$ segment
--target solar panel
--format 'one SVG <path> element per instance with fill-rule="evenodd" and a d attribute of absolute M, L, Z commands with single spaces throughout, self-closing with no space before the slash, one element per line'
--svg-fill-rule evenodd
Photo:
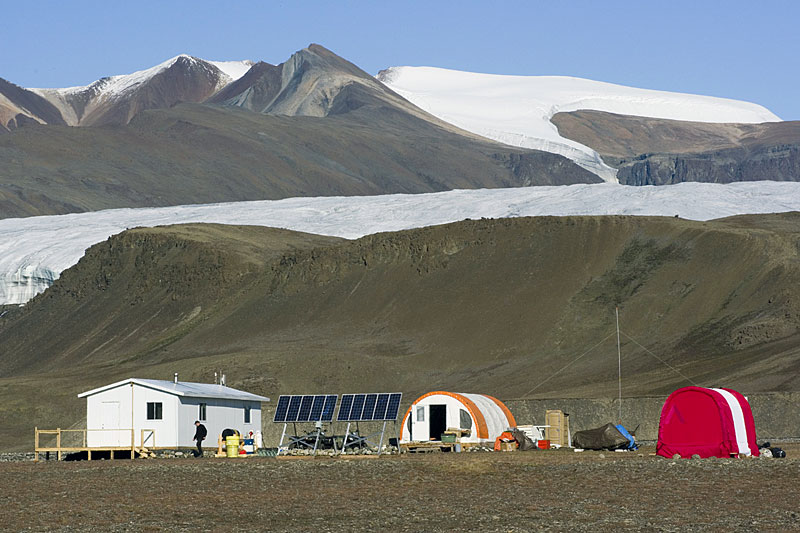
<path fill-rule="evenodd" d="M 362 394 L 354 395 L 353 403 L 348 420 L 355 420 L 357 421 L 362 419 L 361 417 L 363 410 L 366 395 Z"/>
<path fill-rule="evenodd" d="M 397 419 L 402 393 L 373 393 L 371 394 L 343 394 L 337 419 L 339 421 L 392 421 Z"/>
<path fill-rule="evenodd" d="M 309 421 L 309 419 L 314 399 L 314 395 L 303 395 L 301 405 L 298 414 L 297 421 L 300 422 Z"/>
<path fill-rule="evenodd" d="M 377 394 L 367 394 L 365 398 L 364 408 L 362 413 L 361 420 L 373 420 L 373 417 L 378 396 Z"/>
<path fill-rule="evenodd" d="M 286 395 L 281 395 L 278 400 L 274 418 L 274 422 L 285 422 L 288 408 L 291 397 Z"/>
<path fill-rule="evenodd" d="M 315 421 L 320 420 L 325 401 L 325 395 L 315 395 L 313 398 L 313 404 L 310 411 L 310 420 Z"/>
<path fill-rule="evenodd" d="M 385 420 L 386 410 L 388 403 L 389 398 L 390 394 L 380 394 L 377 400 L 373 416 L 373 420 Z"/>
<path fill-rule="evenodd" d="M 274 419 L 274 422 L 303 422 L 332 421 L 336 403 L 338 399 L 338 395 L 283 395 L 279 397 Z"/>
<path fill-rule="evenodd" d="M 298 414 L 302 400 L 302 396 L 292 396 L 288 409 L 286 419 L 287 422 L 293 422 L 297 421 Z"/>
<path fill-rule="evenodd" d="M 386 414 L 385 412 L 384 420 L 392 420 L 392 421 L 397 419 L 400 403 L 401 403 L 402 393 L 391 393 L 388 400 Z"/>
<path fill-rule="evenodd" d="M 339 412 L 337 419 L 339 421 L 346 421 L 350 420 L 350 414 L 353 402 L 353 400 L 355 395 L 351 394 L 344 394 L 341 401 L 340 405 Z"/>
<path fill-rule="evenodd" d="M 368 394 L 342 394 L 337 421 L 391 421 L 397 419 L 402 393 L 372 393 Z M 281 395 L 278 400 L 274 418 L 274 422 L 298 422 L 333 421 L 338 395 Z"/>
<path fill-rule="evenodd" d="M 336 403 L 339 395 L 326 395 L 323 409 L 321 415 L 320 420 L 325 421 L 332 421 Z"/>

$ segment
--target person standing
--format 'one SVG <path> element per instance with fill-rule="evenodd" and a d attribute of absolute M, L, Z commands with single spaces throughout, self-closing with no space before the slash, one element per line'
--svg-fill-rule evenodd
<path fill-rule="evenodd" d="M 207 435 L 207 430 L 205 426 L 198 421 L 195 421 L 196 430 L 195 434 L 193 438 L 197 443 L 197 450 L 194 454 L 195 457 L 203 457 L 202 442 L 206 437 Z"/>

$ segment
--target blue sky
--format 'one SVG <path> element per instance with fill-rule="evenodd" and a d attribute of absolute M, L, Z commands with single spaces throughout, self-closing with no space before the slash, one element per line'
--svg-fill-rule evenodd
<path fill-rule="evenodd" d="M 25 87 L 61 87 L 87 84 L 102 76 L 126 73 L 147 68 L 183 52 L 209 60 L 249 59 L 280 63 L 295 51 L 315 41 L 374 74 L 382 68 L 400 65 L 426 65 L 488 73 L 534 75 L 569 75 L 639 87 L 686 92 L 746 100 L 762 104 L 786 120 L 800 120 L 800 100 L 797 96 L 800 79 L 800 2 L 792 0 L 740 1 L 634 1 L 422 2 L 290 1 L 268 2 L 148 1 L 33 1 L 4 3 L 3 43 L 0 49 L 0 77 Z"/>

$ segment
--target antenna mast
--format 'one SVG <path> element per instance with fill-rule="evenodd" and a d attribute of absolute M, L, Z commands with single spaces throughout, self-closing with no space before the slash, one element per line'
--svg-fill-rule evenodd
<path fill-rule="evenodd" d="M 619 404 L 618 419 L 618 423 L 621 424 L 622 422 L 621 418 L 622 402 L 621 372 L 621 354 L 620 341 L 619 318 L 619 311 L 618 306 L 615 307 L 616 321 L 617 344 L 618 352 L 618 398 Z"/>

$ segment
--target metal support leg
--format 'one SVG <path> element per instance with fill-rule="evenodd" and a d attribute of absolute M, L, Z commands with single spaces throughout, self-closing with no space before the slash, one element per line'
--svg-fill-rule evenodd
<path fill-rule="evenodd" d="M 282 450 L 283 442 L 285 437 L 288 424 L 284 422 L 284 425 L 281 437 L 279 443 L 278 450 L 276 454 L 276 456 L 280 455 L 280 454 Z"/>
<path fill-rule="evenodd" d="M 313 454 L 315 457 L 317 449 L 318 446 L 321 429 L 322 428 L 317 428 L 317 431 L 314 445 L 313 450 Z"/>
<path fill-rule="evenodd" d="M 342 447 L 341 454 L 344 454 L 346 449 L 347 441 L 349 434 L 350 427 L 351 423 L 349 422 L 348 422 Z"/>
<path fill-rule="evenodd" d="M 384 421 L 378 448 L 378 456 L 380 456 L 382 451 L 382 443 L 383 443 L 386 426 L 386 421 Z"/>

